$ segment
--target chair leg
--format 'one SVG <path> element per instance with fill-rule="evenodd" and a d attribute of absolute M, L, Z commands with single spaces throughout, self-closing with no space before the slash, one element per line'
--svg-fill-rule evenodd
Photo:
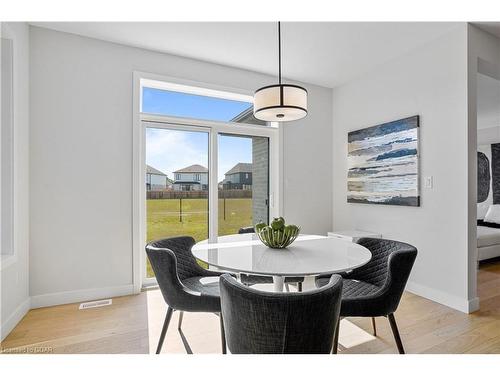
<path fill-rule="evenodd" d="M 179 314 L 178 328 L 178 332 L 181 338 L 181 340 L 185 348 L 187 354 L 193 354 L 192 350 L 187 339 L 184 334 L 182 330 L 182 326 L 184 311 L 180 311 Z"/>
<path fill-rule="evenodd" d="M 181 329 L 183 318 L 183 316 L 184 312 L 182 311 L 180 311 L 179 314 L 178 326 L 178 330 L 182 330 Z"/>
<path fill-rule="evenodd" d="M 333 346 L 332 350 L 332 354 L 337 354 L 338 350 L 339 331 L 340 327 L 340 321 L 341 319 L 339 318 L 336 328 L 334 338 Z"/>
<path fill-rule="evenodd" d="M 159 340 L 156 352 L 156 354 L 160 354 L 161 350 L 165 337 L 173 312 L 173 309 L 170 307 L 168 307 L 164 323 Z"/>
<path fill-rule="evenodd" d="M 298 282 L 297 286 L 298 292 L 302 292 L 303 289 L 301 288 L 303 287 L 302 282 Z"/>
<path fill-rule="evenodd" d="M 398 348 L 399 354 L 405 354 L 405 352 L 403 346 L 398 329 L 394 315 L 392 313 L 387 316 L 389 320 L 392 331 Z"/>
<path fill-rule="evenodd" d="M 375 317 L 372 317 L 371 320 L 372 320 L 373 332 L 373 336 L 377 336 L 376 324 Z"/>
<path fill-rule="evenodd" d="M 223 318 L 222 313 L 219 314 L 220 320 L 221 339 L 222 345 L 222 354 L 226 354 L 227 353 L 226 344 L 225 331 L 223 322 Z"/>

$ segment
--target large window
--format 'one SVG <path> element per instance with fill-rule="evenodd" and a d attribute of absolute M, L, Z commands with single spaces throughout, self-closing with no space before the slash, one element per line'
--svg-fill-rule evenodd
<path fill-rule="evenodd" d="M 141 108 L 138 125 L 141 129 L 143 156 L 138 170 L 147 176 L 141 176 L 143 194 L 143 221 L 137 227 L 140 232 L 143 227 L 142 240 L 136 247 L 143 250 L 145 242 L 163 238 L 183 235 L 193 237 L 196 241 L 211 240 L 220 235 L 235 234 L 241 228 L 268 221 L 271 215 L 277 216 L 279 212 L 276 198 L 278 179 L 277 154 L 278 128 L 254 119 L 252 113 L 252 96 L 211 90 L 200 89 L 187 86 L 167 84 L 162 88 L 162 83 L 143 80 L 140 88 Z M 153 282 L 154 274 L 142 250 L 142 261 L 146 283 Z"/>

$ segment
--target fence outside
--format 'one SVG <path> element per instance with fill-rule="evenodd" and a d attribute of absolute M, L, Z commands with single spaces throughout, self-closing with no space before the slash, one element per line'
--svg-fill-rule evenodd
<path fill-rule="evenodd" d="M 163 191 L 147 191 L 147 199 L 208 199 L 208 191 L 180 191 L 167 190 Z M 246 190 L 237 189 L 233 190 L 219 190 L 218 193 L 219 199 L 244 198 L 252 198 L 252 190 Z"/>

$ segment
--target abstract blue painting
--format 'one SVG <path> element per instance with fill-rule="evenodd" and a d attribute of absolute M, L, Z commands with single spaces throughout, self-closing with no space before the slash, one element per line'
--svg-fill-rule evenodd
<path fill-rule="evenodd" d="M 420 206 L 419 186 L 418 147 L 419 115 L 355 131 L 349 132 L 348 137 L 348 194 L 347 201 L 353 203 L 365 203 L 408 206 Z"/>

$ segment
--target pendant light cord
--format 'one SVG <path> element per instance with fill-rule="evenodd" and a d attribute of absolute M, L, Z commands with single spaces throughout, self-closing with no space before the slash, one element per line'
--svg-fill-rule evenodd
<path fill-rule="evenodd" d="M 281 34 L 280 21 L 278 21 L 278 43 L 279 61 L 279 83 L 281 86 L 282 81 L 281 76 Z"/>

